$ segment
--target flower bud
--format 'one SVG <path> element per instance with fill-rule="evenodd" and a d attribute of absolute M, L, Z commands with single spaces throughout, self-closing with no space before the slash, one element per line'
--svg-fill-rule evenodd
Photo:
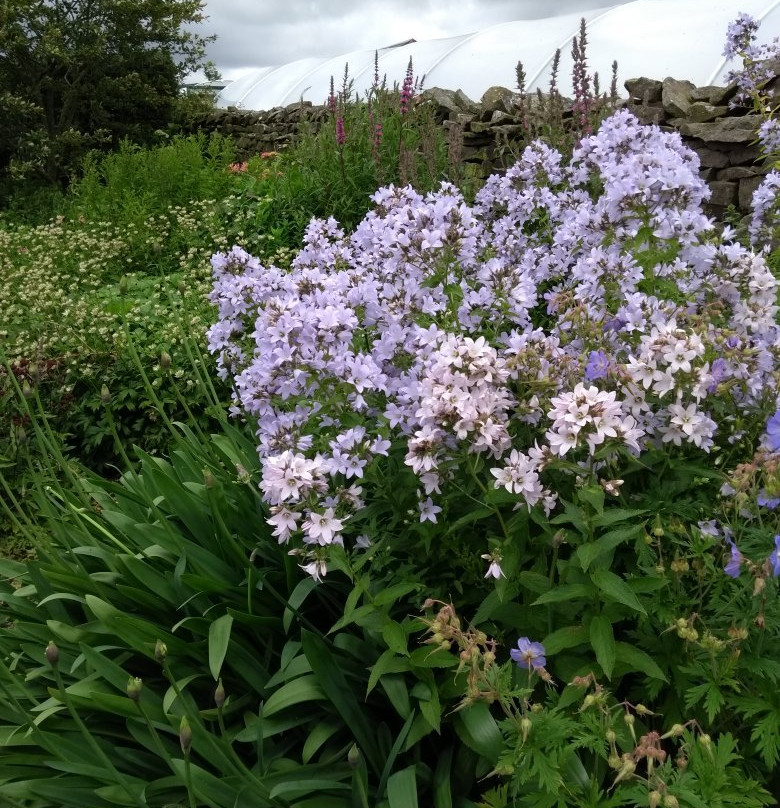
<path fill-rule="evenodd" d="M 101 397 L 101 403 L 105 406 L 111 405 L 111 395 L 109 389 L 106 384 L 102 384 L 100 395 Z"/>
<path fill-rule="evenodd" d="M 204 467 L 203 471 L 204 483 L 206 487 L 210 489 L 214 487 L 215 483 L 215 479 L 213 474 L 210 469 Z"/>
<path fill-rule="evenodd" d="M 142 679 L 135 677 L 136 678 L 131 677 L 128 681 L 126 688 L 127 697 L 136 702 L 139 700 L 142 688 Z"/>
<path fill-rule="evenodd" d="M 50 641 L 47 646 L 45 650 L 45 655 L 46 659 L 52 667 L 57 667 L 59 660 L 59 650 L 56 644 L 52 641 Z"/>
<path fill-rule="evenodd" d="M 666 794 L 663 798 L 662 804 L 664 808 L 679 808 L 679 802 L 675 796 L 670 794 Z"/>
<path fill-rule="evenodd" d="M 186 756 L 189 752 L 192 744 L 192 731 L 187 719 L 184 715 L 181 719 L 179 730 L 179 738 L 182 751 Z"/>
<path fill-rule="evenodd" d="M 169 370 L 171 366 L 171 357 L 169 353 L 162 351 L 160 358 L 160 367 L 165 371 Z"/>
<path fill-rule="evenodd" d="M 244 466 L 240 464 L 236 464 L 237 482 L 241 484 L 248 484 L 251 479 L 250 474 Z"/>
<path fill-rule="evenodd" d="M 22 386 L 22 390 L 25 400 L 31 398 L 33 392 L 31 387 L 27 379 L 24 379 Z"/>
<path fill-rule="evenodd" d="M 119 295 L 122 296 L 126 295 L 128 290 L 128 281 L 127 276 L 123 275 L 119 282 Z"/>
<path fill-rule="evenodd" d="M 657 790 L 653 790 L 648 794 L 649 802 L 649 808 L 658 808 L 662 798 L 662 794 Z"/>
<path fill-rule="evenodd" d="M 616 754 L 610 755 L 607 762 L 608 762 L 609 767 L 616 770 L 620 768 L 622 764 L 621 758 Z"/>
<path fill-rule="evenodd" d="M 216 705 L 218 709 L 222 708 L 224 704 L 226 699 L 226 695 L 224 687 L 221 678 L 220 678 L 214 692 L 214 700 Z"/>
<path fill-rule="evenodd" d="M 23 426 L 20 425 L 16 427 L 16 439 L 18 444 L 23 445 L 27 442 L 27 435 L 26 431 Z"/>
<path fill-rule="evenodd" d="M 530 731 L 532 726 L 531 720 L 527 717 L 523 717 L 520 722 L 520 727 L 522 735 L 524 741 L 527 740 Z"/>
<path fill-rule="evenodd" d="M 352 769 L 356 769 L 360 764 L 362 757 L 361 753 L 357 745 L 353 743 L 348 752 L 348 764 Z"/>
<path fill-rule="evenodd" d="M 640 703 L 636 705 L 635 710 L 638 715 L 642 716 L 646 715 L 651 714 L 651 711 L 643 704 Z"/>
<path fill-rule="evenodd" d="M 616 733 L 610 729 L 606 731 L 605 736 L 608 743 L 613 744 L 616 742 Z"/>
<path fill-rule="evenodd" d="M 154 657 L 158 662 L 162 662 L 166 658 L 167 654 L 167 647 L 159 638 L 156 642 L 154 652 Z"/>

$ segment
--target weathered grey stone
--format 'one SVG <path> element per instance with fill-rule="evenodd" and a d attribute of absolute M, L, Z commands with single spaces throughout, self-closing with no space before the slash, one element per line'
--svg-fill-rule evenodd
<path fill-rule="evenodd" d="M 752 165 L 761 158 L 761 152 L 760 147 L 756 144 L 752 144 L 733 146 L 728 152 L 729 160 L 730 164 L 735 166 L 742 165 Z"/>
<path fill-rule="evenodd" d="M 756 176 L 763 177 L 767 170 L 759 167 L 738 166 L 735 166 L 718 170 L 716 180 L 740 180 Z"/>
<path fill-rule="evenodd" d="M 760 116 L 753 115 L 739 117 L 725 118 L 717 121 L 706 123 L 685 123 L 680 126 L 679 130 L 681 134 L 698 138 L 708 143 L 712 142 L 727 143 L 748 143 L 755 139 L 757 130 L 761 120 Z"/>
<path fill-rule="evenodd" d="M 493 127 L 496 134 L 509 138 L 513 138 L 521 135 L 524 131 L 524 127 L 519 124 L 509 124 Z"/>
<path fill-rule="evenodd" d="M 654 102 L 661 101 L 663 83 L 657 80 L 644 77 L 629 79 L 624 82 L 624 86 L 631 98 L 645 105 Z"/>
<path fill-rule="evenodd" d="M 691 91 L 695 89 L 695 85 L 688 81 L 680 81 L 670 77 L 666 77 L 662 84 L 662 101 L 664 109 L 670 116 L 677 117 L 686 117 L 688 110 L 692 103 L 690 95 Z"/>
<path fill-rule="evenodd" d="M 515 121 L 515 117 L 499 110 L 495 110 L 492 114 L 490 121 L 491 125 L 509 124 Z"/>
<path fill-rule="evenodd" d="M 465 126 L 472 122 L 475 118 L 475 114 L 471 113 L 460 113 L 455 116 L 454 120 L 457 124 L 461 126 Z"/>
<path fill-rule="evenodd" d="M 735 203 L 738 197 L 738 185 L 734 182 L 726 182 L 715 181 L 708 183 L 712 193 L 709 201 L 710 205 L 725 207 Z"/>
<path fill-rule="evenodd" d="M 629 103 L 627 107 L 630 112 L 637 117 L 640 122 L 646 125 L 659 124 L 663 122 L 666 116 L 663 107 L 657 106 L 641 105 Z"/>
<path fill-rule="evenodd" d="M 710 103 L 702 101 L 694 101 L 690 106 L 687 113 L 687 119 L 692 122 L 708 122 L 724 116 L 728 113 L 728 106 L 716 106 Z"/>
<path fill-rule="evenodd" d="M 477 121 L 472 121 L 464 134 L 469 135 L 481 135 L 490 131 L 490 126 L 489 122 Z"/>
<path fill-rule="evenodd" d="M 435 105 L 440 114 L 443 113 L 451 117 L 462 112 L 463 108 L 458 102 L 455 92 L 436 87 L 425 90 L 420 97 L 421 102 L 430 102 Z"/>
<path fill-rule="evenodd" d="M 493 86 L 486 90 L 481 99 L 480 104 L 484 113 L 498 110 L 504 112 L 512 105 L 514 93 L 506 87 Z"/>
<path fill-rule="evenodd" d="M 753 194 L 763 180 L 763 177 L 758 176 L 741 179 L 739 182 L 738 200 L 740 209 L 747 210 L 751 208 Z"/>
<path fill-rule="evenodd" d="M 460 89 L 455 92 L 454 99 L 461 109 L 471 113 L 476 113 L 477 104 L 471 99 Z"/>
<path fill-rule="evenodd" d="M 702 101 L 717 106 L 727 104 L 734 96 L 738 89 L 736 84 L 731 84 L 725 87 L 710 85 L 694 88 L 691 92 L 691 100 L 694 102 Z"/>

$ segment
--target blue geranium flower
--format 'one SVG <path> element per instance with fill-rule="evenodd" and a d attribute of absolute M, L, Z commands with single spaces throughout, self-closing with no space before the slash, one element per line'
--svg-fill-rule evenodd
<path fill-rule="evenodd" d="M 518 649 L 510 649 L 510 655 L 520 668 L 538 670 L 544 668 L 546 664 L 545 650 L 543 644 L 536 642 L 532 642 L 526 637 L 522 637 L 517 641 Z"/>

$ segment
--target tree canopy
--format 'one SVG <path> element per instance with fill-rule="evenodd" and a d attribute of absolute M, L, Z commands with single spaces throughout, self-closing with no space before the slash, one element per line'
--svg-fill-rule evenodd
<path fill-rule="evenodd" d="M 183 76 L 202 65 L 209 38 L 196 34 L 192 26 L 204 20 L 202 0 L 0 0 L 0 173 L 37 174 L 52 182 L 62 183 L 87 149 L 115 144 L 125 136 L 142 143 L 168 122 Z"/>

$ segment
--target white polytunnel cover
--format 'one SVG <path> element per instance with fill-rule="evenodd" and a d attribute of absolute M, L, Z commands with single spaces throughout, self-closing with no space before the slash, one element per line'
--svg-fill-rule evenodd
<path fill-rule="evenodd" d="M 378 56 L 380 76 L 384 76 L 390 86 L 401 83 L 411 56 L 415 76 L 424 78 L 424 87 L 460 90 L 477 102 L 490 86 L 516 87 L 516 64 L 522 61 L 528 90 L 548 89 L 554 53 L 560 47 L 559 91 L 571 97 L 571 42 L 578 35 L 581 18 L 587 21 L 587 54 L 589 73 L 598 72 L 601 90 L 609 88 L 613 60 L 618 62 L 618 89 L 622 94 L 624 80 L 643 76 L 660 79 L 670 76 L 691 81 L 698 86 L 723 83 L 725 73 L 739 65 L 722 57 L 728 25 L 743 11 L 761 21 L 758 41 L 768 41 L 780 34 L 780 0 L 635 0 L 623 4 L 553 17 L 501 23 L 475 33 L 443 39 L 407 43 L 374 51 L 355 51 L 327 59 L 307 58 L 279 66 L 257 68 L 224 88 L 217 97 L 217 106 L 264 110 L 304 100 L 319 104 L 326 102 L 332 76 L 338 89 L 347 64 L 354 91 L 362 98 L 374 81 L 375 52 Z"/>

